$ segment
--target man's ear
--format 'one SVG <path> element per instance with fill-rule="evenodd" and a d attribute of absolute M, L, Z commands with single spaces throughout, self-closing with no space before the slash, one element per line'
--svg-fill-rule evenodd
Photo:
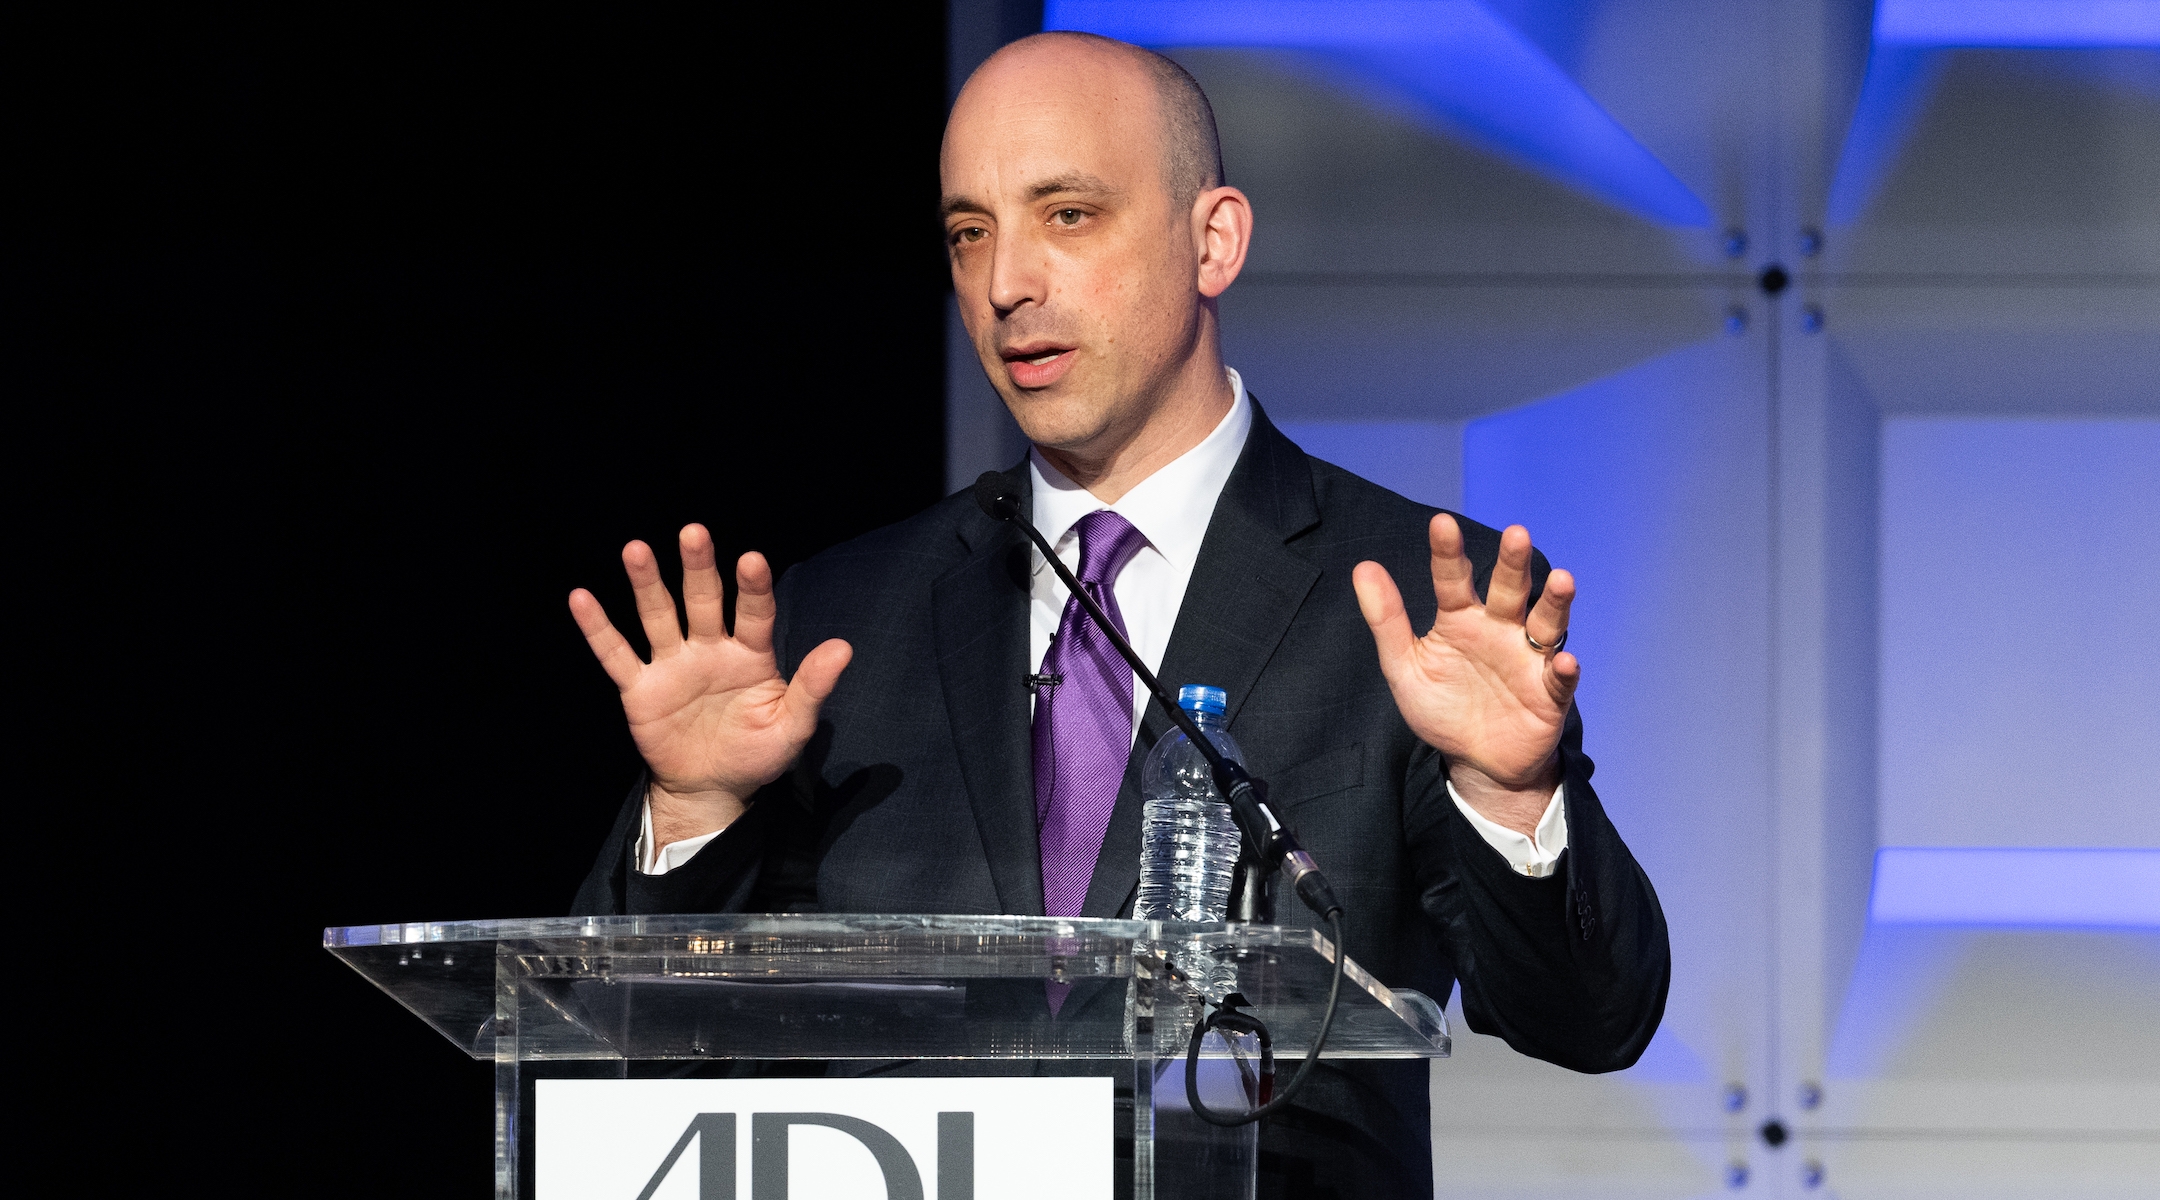
<path fill-rule="evenodd" d="M 1198 261 L 1197 287 L 1203 297 L 1214 300 L 1227 290 L 1241 271 L 1251 243 L 1253 216 L 1250 200 L 1239 189 L 1225 186 L 1202 191 L 1195 199 L 1192 215 Z"/>

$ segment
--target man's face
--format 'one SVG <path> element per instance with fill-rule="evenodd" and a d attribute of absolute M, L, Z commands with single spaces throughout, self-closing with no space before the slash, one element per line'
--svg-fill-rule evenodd
<path fill-rule="evenodd" d="M 1152 83 L 1136 64 L 1092 46 L 1051 43 L 1011 51 L 984 67 L 963 93 L 948 124 L 941 161 L 949 257 L 963 321 L 991 380 L 1031 442 L 1078 452 L 1143 424 L 1193 350 L 1200 327 L 1192 214 L 1174 206 L 1165 184 L 1162 135 Z"/>

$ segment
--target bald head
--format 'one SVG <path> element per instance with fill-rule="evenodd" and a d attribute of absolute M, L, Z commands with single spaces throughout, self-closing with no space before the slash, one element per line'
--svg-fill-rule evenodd
<path fill-rule="evenodd" d="M 1100 66 L 1121 65 L 1136 71 L 1146 81 L 1154 103 L 1163 167 L 1163 183 L 1176 208 L 1187 208 L 1201 191 L 1226 184 L 1216 123 L 1211 104 L 1197 81 L 1174 60 L 1144 48 L 1090 33 L 1071 31 L 1052 31 L 1025 37 L 1002 48 L 977 73 L 1008 57 L 1019 61 L 1008 65 L 1039 62 L 1046 57 L 1069 58 L 1074 52 L 1101 60 Z"/>

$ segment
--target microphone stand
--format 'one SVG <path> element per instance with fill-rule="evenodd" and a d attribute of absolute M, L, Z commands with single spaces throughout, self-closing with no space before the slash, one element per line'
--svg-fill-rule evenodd
<path fill-rule="evenodd" d="M 1289 1084 L 1248 1114 L 1221 1114 L 1207 1107 L 1199 1098 L 1196 1073 L 1199 1050 L 1206 1031 L 1217 1027 L 1246 1032 L 1258 1019 L 1236 1011 L 1236 1003 L 1220 1004 L 1196 1026 L 1187 1051 L 1186 1094 L 1193 1111 L 1208 1123 L 1228 1127 L 1251 1123 L 1284 1107 L 1302 1085 L 1321 1053 L 1337 1008 L 1346 954 L 1343 932 L 1344 910 L 1313 858 L 1268 806 L 1255 780 L 1237 763 L 1223 755 L 1160 682 L 1099 605 L 1063 563 L 1039 530 L 1021 512 L 1019 495 L 1001 472 L 982 473 L 974 487 L 974 498 L 988 517 L 1018 525 L 1147 689 L 1207 761 L 1217 787 L 1230 804 L 1246 850 L 1261 867 L 1247 888 L 1258 889 L 1269 867 L 1289 871 L 1296 895 L 1329 925 L 1333 941 L 1335 967 L 1323 1018 L 1314 1042 Z M 1248 907 L 1257 894 L 1248 895 Z"/>

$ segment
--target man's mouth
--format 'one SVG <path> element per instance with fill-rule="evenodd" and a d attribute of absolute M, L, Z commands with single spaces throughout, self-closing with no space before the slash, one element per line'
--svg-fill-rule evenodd
<path fill-rule="evenodd" d="M 1075 356 L 1073 348 L 1053 345 L 1034 344 L 1017 346 L 1004 351 L 1002 355 L 1013 383 L 1022 388 L 1038 388 L 1047 386 L 1063 376 L 1070 367 Z"/>

